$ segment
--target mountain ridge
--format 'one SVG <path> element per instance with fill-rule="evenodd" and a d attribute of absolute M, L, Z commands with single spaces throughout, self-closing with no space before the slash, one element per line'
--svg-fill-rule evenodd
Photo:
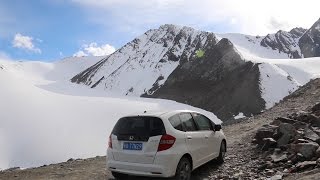
<path fill-rule="evenodd" d="M 223 120 L 230 120 L 235 114 L 243 113 L 248 116 L 258 113 L 265 108 L 271 107 L 282 98 L 292 92 L 303 84 L 299 83 L 295 78 L 301 79 L 296 71 L 291 68 L 275 65 L 268 65 L 268 60 L 262 58 L 298 58 L 304 56 L 300 49 L 299 43 L 300 37 L 305 36 L 310 29 L 318 29 L 315 25 L 307 31 L 302 28 L 294 28 L 288 32 L 279 30 L 277 33 L 264 36 L 253 36 L 237 34 L 216 34 L 209 32 L 197 30 L 190 27 L 165 24 L 156 29 L 151 29 L 119 49 L 108 57 L 71 78 L 72 82 L 86 85 L 92 88 L 101 89 L 108 93 L 115 93 L 123 95 L 148 97 L 167 98 L 202 108 L 217 113 L 219 108 L 211 108 L 215 106 L 210 103 L 208 104 L 204 98 L 202 103 L 198 103 L 202 97 L 190 99 L 188 95 L 181 96 L 185 90 L 173 87 L 177 87 L 171 82 L 181 78 L 186 82 L 191 80 L 190 74 L 194 73 L 197 80 L 193 81 L 194 86 L 200 85 L 200 80 L 205 76 L 211 76 L 205 80 L 208 84 L 220 84 L 223 88 L 228 82 L 219 81 L 226 77 L 228 73 L 239 74 L 242 70 L 240 61 L 244 64 L 249 61 L 254 62 L 247 67 L 256 68 L 256 71 L 249 71 L 256 81 L 251 80 L 253 84 L 256 84 L 255 89 L 247 92 L 256 92 L 260 91 L 260 95 L 255 94 L 252 102 L 259 108 L 248 108 L 248 103 L 243 101 L 231 105 L 218 113 Z M 225 43 L 231 45 L 233 50 L 230 56 L 226 52 L 223 57 L 216 57 L 226 49 L 224 46 L 218 47 L 220 41 Z M 274 90 L 268 87 L 273 81 L 287 86 L 283 89 L 275 88 Z M 203 66 L 194 62 L 198 59 L 200 62 L 205 56 L 208 63 L 210 60 L 217 61 Z M 234 76 L 227 81 L 236 83 L 235 79 L 242 83 L 248 77 L 243 75 L 241 80 Z M 232 101 L 233 94 L 228 95 L 219 95 L 226 97 L 225 101 Z M 206 94 L 211 91 L 198 89 L 194 92 L 201 92 Z M 228 71 L 228 66 L 238 71 Z M 203 71 L 194 70 L 193 66 Z M 247 84 L 246 88 L 250 89 L 251 86 Z M 308 34 L 312 35 L 317 38 L 317 34 Z M 213 101 L 218 98 L 210 97 Z M 287 65 L 291 66 L 289 62 L 285 61 Z M 293 67 L 299 69 L 298 64 Z M 308 75 L 309 80 L 312 75 Z M 186 70 L 182 71 L 183 66 Z M 231 92 L 237 94 L 237 91 Z M 171 92 L 174 96 L 168 94 Z M 224 62 L 220 60 L 224 58 Z M 174 88 L 176 92 L 172 91 Z"/>

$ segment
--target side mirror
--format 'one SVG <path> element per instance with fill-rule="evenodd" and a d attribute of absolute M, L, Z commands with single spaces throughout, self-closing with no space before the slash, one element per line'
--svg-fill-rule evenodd
<path fill-rule="evenodd" d="M 222 126 L 218 124 L 219 125 L 215 125 L 214 128 L 215 131 L 220 131 L 222 128 Z"/>

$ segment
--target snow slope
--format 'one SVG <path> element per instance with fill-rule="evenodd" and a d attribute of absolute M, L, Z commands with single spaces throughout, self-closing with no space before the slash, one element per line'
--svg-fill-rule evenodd
<path fill-rule="evenodd" d="M 320 58 L 318 57 L 313 58 L 293 59 L 288 59 L 287 54 L 283 53 L 276 52 L 270 49 L 265 48 L 259 45 L 249 45 L 253 42 L 248 41 L 247 36 L 239 34 L 229 34 L 228 36 L 232 38 L 236 47 L 246 61 L 251 61 L 255 63 L 259 63 L 260 76 L 262 97 L 266 102 L 266 108 L 269 108 L 297 89 L 301 86 L 305 84 L 312 79 L 320 77 Z"/>
<path fill-rule="evenodd" d="M 246 61 L 251 61 L 255 63 L 260 63 L 259 67 L 260 73 L 260 85 L 262 97 L 266 102 L 266 109 L 271 108 L 275 104 L 294 91 L 311 80 L 311 79 L 320 77 L 320 58 L 318 57 L 313 58 L 293 59 L 289 59 L 288 54 L 278 50 L 274 50 L 268 47 L 264 47 L 259 44 L 264 37 L 239 34 L 219 34 L 218 37 L 221 38 L 229 38 Z M 296 47 L 292 47 L 291 50 L 297 50 Z"/>
<path fill-rule="evenodd" d="M 116 120 L 125 115 L 146 110 L 181 109 L 185 109 L 202 110 L 171 101 L 139 98 L 103 97 L 96 91 L 83 91 L 73 84 L 69 82 L 68 93 L 58 93 L 57 89 L 62 92 L 65 90 L 58 86 L 52 92 L 51 88 L 56 84 L 68 86 L 68 82 L 60 79 L 68 78 L 72 73 L 68 71 L 73 68 L 76 72 L 78 68 L 87 68 L 88 62 L 82 63 L 76 59 L 65 62 L 46 63 L 38 62 L 16 62 L 0 60 L 0 82 L 1 86 L 0 91 L 0 169 L 18 166 L 23 168 L 64 161 L 70 158 L 83 158 L 96 156 L 105 154 L 107 139 Z M 214 119 L 218 123 L 222 122 L 211 113 L 203 111 L 202 112 Z M 66 62 L 67 66 L 60 65 Z"/>
<path fill-rule="evenodd" d="M 269 47 L 264 47 L 260 45 L 262 39 L 266 37 L 264 36 L 254 36 L 235 33 L 230 33 L 226 34 L 218 34 L 217 37 L 222 38 L 228 38 L 235 46 L 241 53 L 241 54 L 245 56 L 249 59 L 258 57 L 262 58 L 273 59 L 289 59 L 288 54 L 285 53 L 280 51 L 280 52 Z"/>
<path fill-rule="evenodd" d="M 41 84 L 44 82 L 46 84 L 50 82 L 65 81 L 69 81 L 73 76 L 82 71 L 93 65 L 106 56 L 99 56 L 95 57 L 71 57 L 67 58 L 51 63 L 36 61 L 15 61 L 0 59 L 0 65 L 4 71 L 10 72 L 15 75 L 28 80 L 32 80 L 33 83 L 37 84 Z"/>
<path fill-rule="evenodd" d="M 257 58 L 256 61 L 257 62 L 263 63 L 259 65 L 260 70 L 260 74 L 262 95 L 266 102 L 266 107 L 269 108 L 297 89 L 301 86 L 304 85 L 312 79 L 320 77 L 320 58 L 308 58 L 292 60 L 279 60 L 261 59 Z"/>

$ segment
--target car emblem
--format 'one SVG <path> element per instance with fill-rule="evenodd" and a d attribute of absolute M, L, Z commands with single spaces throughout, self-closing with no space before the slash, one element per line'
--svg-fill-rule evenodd
<path fill-rule="evenodd" d="M 129 136 L 129 140 L 134 140 L 134 136 Z"/>

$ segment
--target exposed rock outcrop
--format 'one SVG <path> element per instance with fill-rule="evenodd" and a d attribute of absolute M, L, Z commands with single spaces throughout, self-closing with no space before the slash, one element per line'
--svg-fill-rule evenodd
<path fill-rule="evenodd" d="M 211 43 L 204 50 L 204 56 L 199 58 L 195 57 L 188 61 L 181 61 L 179 65 L 170 75 L 165 83 L 156 91 L 151 94 L 146 93 L 142 96 L 146 97 L 150 97 L 170 99 L 205 109 L 213 112 L 220 118 L 225 121 L 233 117 L 233 115 L 242 112 L 247 116 L 258 113 L 264 108 L 265 102 L 261 97 L 259 85 L 259 71 L 258 64 L 254 64 L 250 62 L 245 62 L 239 53 L 228 39 L 221 39 L 217 44 Z"/>
<path fill-rule="evenodd" d="M 319 57 L 320 55 L 320 18 L 318 21 L 314 23 L 312 27 L 308 30 L 304 34 L 300 39 L 299 41 L 299 45 L 301 49 L 301 53 L 302 53 L 304 57 Z"/>
<path fill-rule="evenodd" d="M 310 111 L 302 111 L 298 113 L 294 113 L 287 116 L 289 117 L 281 117 L 277 118 L 269 124 L 265 125 L 259 129 L 257 131 L 254 138 L 253 143 L 257 144 L 257 147 L 262 150 L 269 154 L 265 156 L 265 160 L 274 163 L 269 166 L 273 167 L 277 167 L 282 166 L 288 169 L 288 172 L 293 172 L 302 171 L 309 168 L 313 168 L 318 166 L 317 161 L 320 161 L 320 149 L 319 126 L 317 122 L 320 118 L 317 113 L 320 111 L 320 103 L 318 103 L 312 107 Z"/>

